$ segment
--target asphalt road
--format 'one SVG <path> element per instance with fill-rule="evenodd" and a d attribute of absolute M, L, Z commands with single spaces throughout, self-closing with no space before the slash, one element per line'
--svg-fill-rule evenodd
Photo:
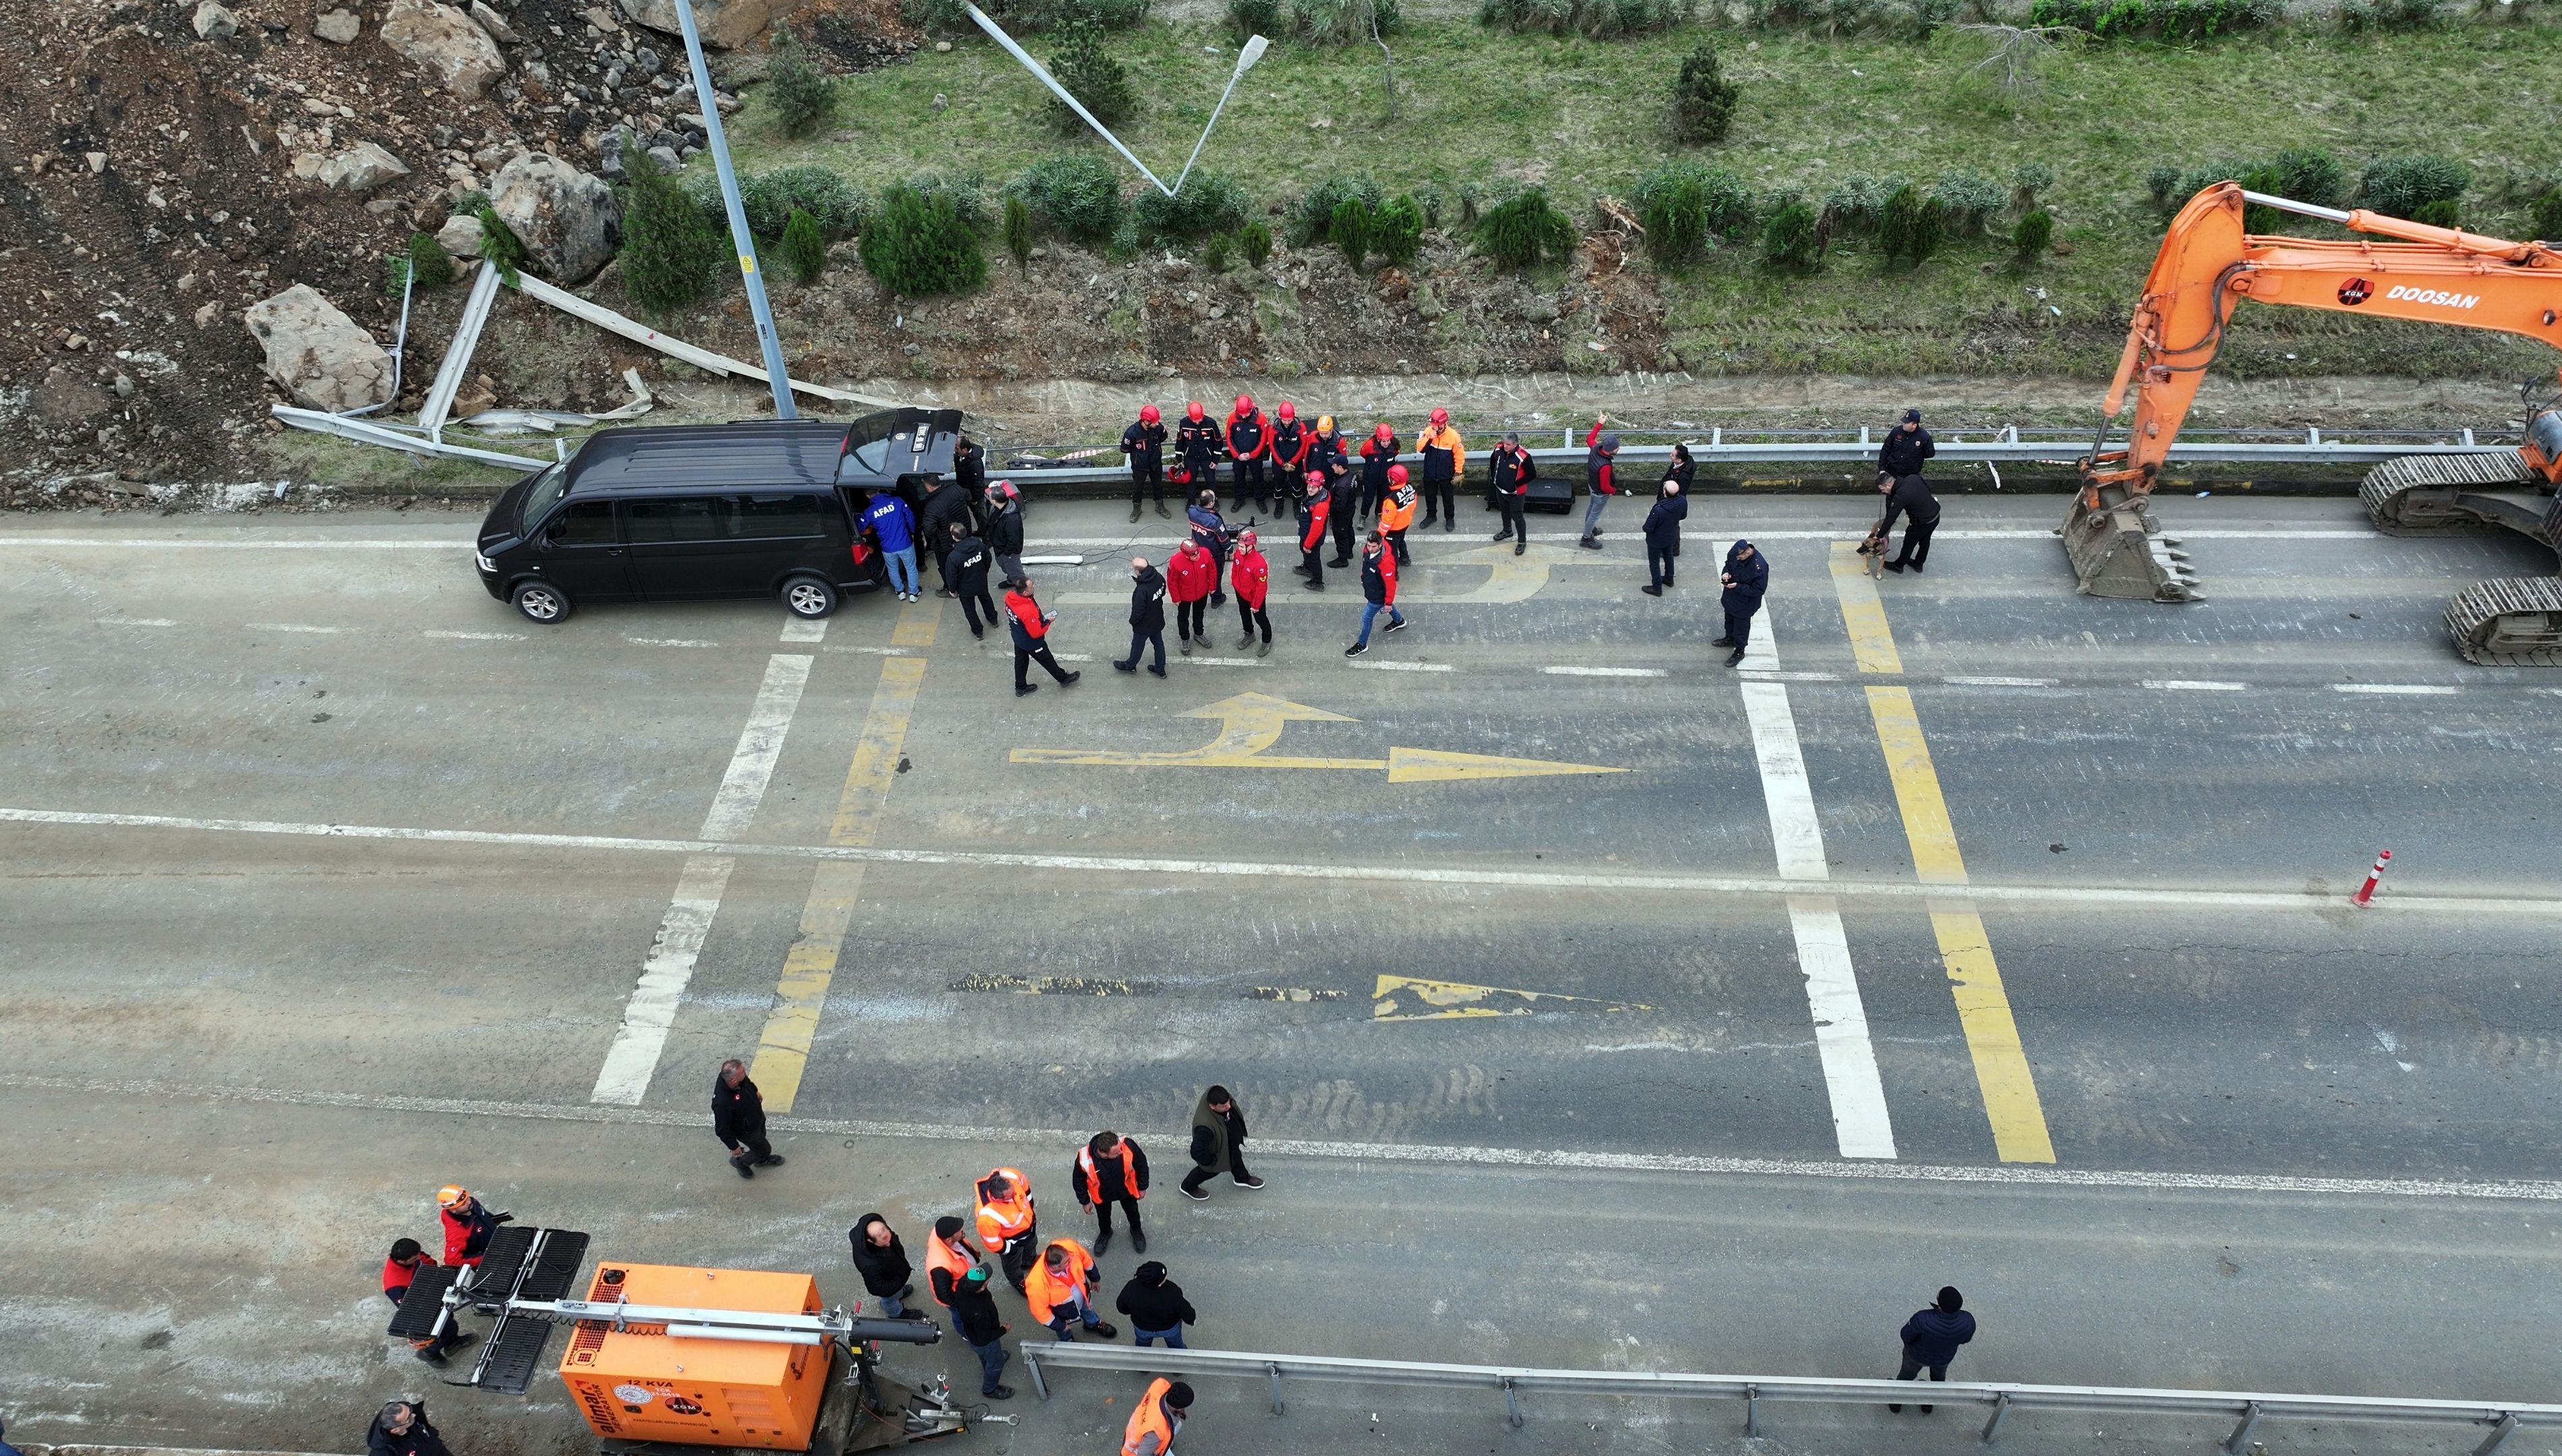
<path fill-rule="evenodd" d="M 27 1440 L 328 1450 L 422 1371 L 380 1338 L 379 1245 L 433 1228 L 432 1188 L 457 1179 L 633 1257 L 813 1270 L 849 1298 L 840 1231 L 869 1205 L 920 1228 L 994 1161 L 1021 1162 L 1057 1218 L 1071 1140 L 1107 1124 L 1151 1142 L 1166 1169 L 1203 1081 L 1243 1093 L 1275 1186 L 1149 1208 L 1216 1346 L 1558 1365 L 1857 1375 L 1893 1363 L 1893 1326 L 1943 1280 L 1965 1286 L 1986 1327 L 1959 1372 L 1991 1378 L 2536 1399 L 2552 1389 L 2556 1074 L 2558 675 L 2468 668 L 2442 644 L 2438 607 L 2470 580 L 2552 569 L 2520 540 L 2376 538 L 2348 502 L 2166 500 L 2211 600 L 2176 609 L 2072 596 L 2047 499 L 1953 501 L 1926 578 L 1838 578 L 1832 545 L 1865 525 L 1842 499 L 1706 501 L 1672 596 L 1645 599 L 1631 529 L 1589 554 L 1555 517 L 1523 559 L 1467 533 L 1418 532 L 1407 630 L 1348 664 L 1358 583 L 1276 587 L 1274 654 L 1239 653 L 1233 609 L 1168 682 L 1116 675 L 1126 556 L 1172 539 L 1106 505 L 1037 510 L 1032 549 L 1088 562 L 1033 570 L 1085 681 L 1015 699 L 1001 635 L 974 642 L 955 603 L 854 602 L 817 635 L 765 604 L 597 608 L 544 630 L 479 591 L 461 517 L 19 518 L 0 531 L 0 864 L 5 900 L 0 1411 Z M 1277 1423 L 1240 1387 L 1195 1434 L 1239 1450 L 1310 1451 L 1355 1434 L 1396 1450 L 1703 1448 L 1733 1412 L 1632 1401 L 1556 1413 L 1515 1436 L 1465 1397 L 1308 1390 Z M 753 1057 L 796 1164 L 749 1184 L 730 1177 L 699 1115 L 714 1065 Z M 577 1419 L 543 1387 L 522 1401 L 449 1391 L 439 1418 L 479 1450 L 574 1450 Z M 1774 563 L 1764 637 L 1739 673 L 1714 648 L 1716 552 L 1739 531 Z M 1805 1407 L 1762 1449 L 1903 1450 L 1972 1435 Z M 1082 1375 L 990 1449 L 1086 1450 L 1120 1390 Z M 2005 1429 L 2048 1448 L 2189 1449 L 2177 1423 L 2053 1418 Z M 2289 1429 L 2270 1449 L 2469 1449 L 2476 1434 Z M 2375 909 L 2343 903 L 2380 847 L 2395 861 Z"/>

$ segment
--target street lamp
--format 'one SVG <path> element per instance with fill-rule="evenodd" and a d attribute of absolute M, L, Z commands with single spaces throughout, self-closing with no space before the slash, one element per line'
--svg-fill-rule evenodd
<path fill-rule="evenodd" d="M 798 419 L 777 331 L 760 273 L 753 238 L 748 226 L 692 6 L 688 0 L 672 0 L 685 46 L 696 98 L 705 123 L 706 149 L 711 153 L 722 198 L 778 419 Z"/>
<path fill-rule="evenodd" d="M 1170 194 L 1180 192 L 1229 97 L 1242 78 L 1265 55 L 1269 45 L 1267 38 L 1253 34 L 1240 49 L 1234 69 L 1221 97 Z"/>
<path fill-rule="evenodd" d="M 1170 187 L 1157 177 L 1126 145 L 999 25 L 975 5 L 964 0 L 964 8 L 975 23 L 1139 171 L 1149 182 L 1170 198 L 1180 191 L 1236 84 L 1267 52 L 1270 42 L 1260 35 L 1251 36 L 1241 49 L 1230 81 L 1176 184 Z"/>

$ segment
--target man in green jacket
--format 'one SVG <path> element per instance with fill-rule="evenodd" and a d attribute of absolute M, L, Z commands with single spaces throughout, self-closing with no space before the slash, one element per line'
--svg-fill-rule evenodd
<path fill-rule="evenodd" d="M 1193 1109 L 1190 1153 L 1194 1168 L 1181 1183 L 1186 1196 L 1200 1202 L 1208 1197 L 1200 1186 L 1223 1171 L 1241 1187 L 1252 1189 L 1264 1187 L 1264 1180 L 1250 1174 L 1240 1154 L 1248 1132 L 1239 1107 L 1226 1087 L 1213 1084 L 1204 1091 Z"/>

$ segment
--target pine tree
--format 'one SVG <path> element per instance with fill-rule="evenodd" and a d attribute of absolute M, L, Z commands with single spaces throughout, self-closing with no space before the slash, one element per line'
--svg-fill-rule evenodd
<path fill-rule="evenodd" d="M 812 60 L 785 22 L 775 25 L 768 71 L 768 89 L 785 132 L 799 137 L 833 117 L 841 97 L 836 81 Z"/>
<path fill-rule="evenodd" d="M 826 263 L 826 247 L 816 219 L 805 210 L 793 208 L 780 243 L 778 258 L 798 282 L 805 286 L 816 282 L 824 273 Z"/>
<path fill-rule="evenodd" d="M 627 292 L 645 310 L 659 312 L 697 300 L 712 289 L 727 252 L 723 238 L 711 227 L 699 206 L 627 135 L 624 143 L 623 242 L 620 254 Z M 483 249 L 487 252 L 485 218 Z"/>

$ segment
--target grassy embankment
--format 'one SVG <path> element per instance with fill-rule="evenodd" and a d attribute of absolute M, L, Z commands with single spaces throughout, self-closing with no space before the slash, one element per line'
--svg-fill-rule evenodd
<path fill-rule="evenodd" d="M 2057 175 L 2046 197 L 2066 250 L 2018 275 L 1991 239 L 1958 245 L 1914 273 L 1886 272 L 1860 248 L 1843 249 L 1812 278 L 1769 273 L 1750 247 L 1731 248 L 1662 280 L 1683 364 L 1706 373 L 2105 374 L 2159 232 L 2143 179 L 2150 168 L 2309 145 L 2332 151 L 2352 173 L 2375 152 L 2429 150 L 2460 158 L 2474 171 L 2465 221 L 2493 232 L 2527 227 L 2514 180 L 2562 174 L 2562 91 L 2553 63 L 2562 27 L 2542 21 L 2352 38 L 2293 28 L 2188 46 L 2120 42 L 2068 47 L 2050 58 L 2034 92 L 2006 97 L 1972 70 L 1984 48 L 1972 35 L 1821 37 L 1719 29 L 1712 33 L 1743 97 L 1731 138 L 1691 154 L 1737 171 L 1765 193 L 1795 187 L 1819 199 L 1834 179 L 1853 172 L 1930 179 L 1946 168 L 1972 168 L 2006 184 L 2017 163 L 2042 162 Z M 1675 153 L 1661 121 L 1668 81 L 1701 30 L 1615 43 L 1490 32 L 1471 22 L 1430 22 L 1395 37 L 1398 118 L 1385 119 L 1377 51 L 1277 45 L 1232 101 L 1202 163 L 1237 174 L 1263 204 L 1281 205 L 1330 172 L 1369 170 L 1390 188 L 1511 177 L 1540 182 L 1579 216 L 1594 192 L 1626 196 L 1642 170 Z M 993 44 L 973 38 L 849 82 L 837 125 L 810 140 L 783 138 L 758 94 L 731 134 L 744 167 L 822 161 L 870 189 L 922 169 L 976 168 L 1000 184 L 1045 153 L 1099 143 L 1050 131 L 1037 86 Z M 2517 376 L 2552 366 L 2543 349 L 2483 334 L 2262 309 L 2238 324 L 2218 368 L 2235 375 L 2393 374 Z M 1234 59 L 1232 36 L 1213 26 L 1155 23 L 1127 37 L 1122 51 L 1149 101 L 1125 139 L 1170 177 L 1197 134 Z"/>

